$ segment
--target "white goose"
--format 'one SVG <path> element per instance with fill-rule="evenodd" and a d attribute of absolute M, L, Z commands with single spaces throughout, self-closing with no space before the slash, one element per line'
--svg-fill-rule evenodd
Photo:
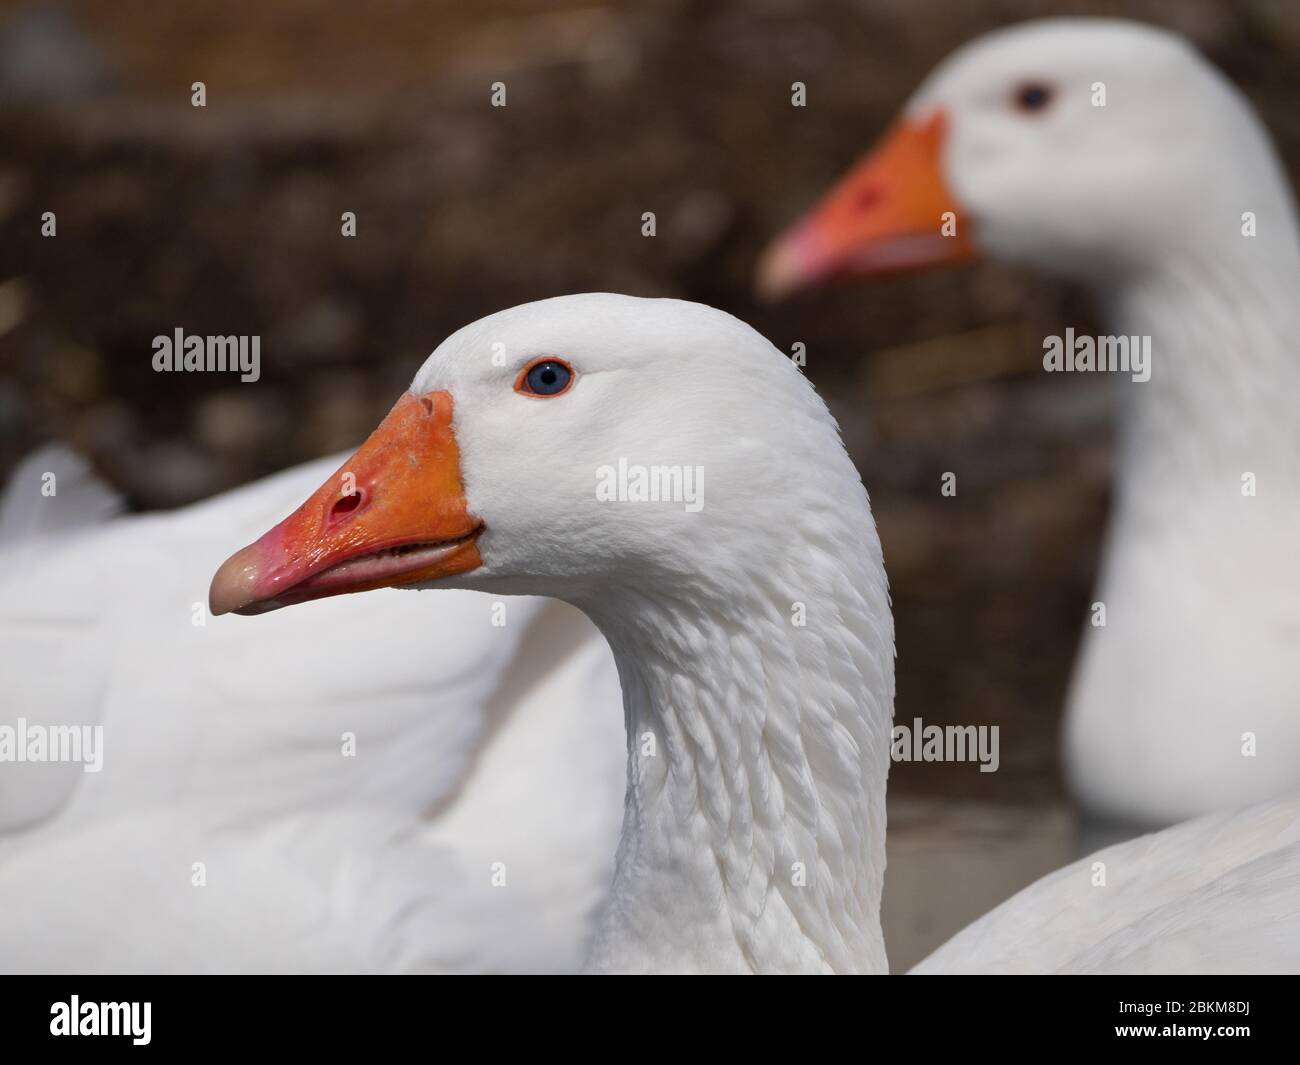
<path fill-rule="evenodd" d="M 1068 19 L 1028 23 L 984 36 L 954 53 L 918 88 L 888 139 L 767 254 L 760 274 L 767 289 L 780 293 L 821 279 L 956 260 L 975 251 L 1084 282 L 1097 293 L 1111 334 L 1152 338 L 1151 376 L 1146 384 L 1116 374 L 1124 405 L 1114 504 L 1096 599 L 1106 604 L 1106 627 L 1087 627 L 1069 695 L 1065 731 L 1066 770 L 1075 795 L 1093 815 L 1123 823 L 1155 826 L 1300 790 L 1300 568 L 1294 548 L 1300 511 L 1300 247 L 1291 193 L 1266 132 L 1243 96 L 1183 40 L 1167 32 L 1125 21 Z M 939 232 L 948 210 L 959 220 L 955 238 Z"/>
<path fill-rule="evenodd" d="M 0 726 L 102 725 L 102 770 L 39 762 L 0 764 L 0 900 L 22 920 L 0 922 L 0 968 L 9 971 L 498 971 L 568 969 L 582 958 L 612 869 L 624 764 L 619 723 L 595 711 L 619 695 L 609 648 L 584 618 L 561 604 L 512 599 L 500 628 L 492 599 L 475 594 L 340 599 L 259 627 L 213 620 L 194 625 L 213 569 L 230 548 L 287 512 L 342 459 L 320 460 L 177 512 L 114 518 L 115 501 L 76 457 L 54 449 L 36 454 L 17 471 L 0 506 L 0 656 L 6 688 Z M 55 473 L 56 495 L 43 494 L 43 473 Z M 355 756 L 344 756 L 345 732 L 355 735 Z M 492 886 L 498 861 L 508 886 Z"/>
<path fill-rule="evenodd" d="M 588 613 L 612 646 L 622 682 L 628 756 L 625 807 L 613 886 L 587 966 L 597 972 L 722 972 L 887 971 L 879 917 L 893 692 L 893 628 L 881 552 L 866 494 L 829 413 L 801 374 L 758 334 L 727 314 L 694 304 L 592 293 L 521 306 L 465 327 L 439 346 L 373 436 L 290 517 L 224 563 L 211 584 L 213 612 L 255 614 L 307 600 L 391 584 L 560 597 Z M 1292 904 L 1300 879 L 1300 805 L 1269 807 L 1229 826 L 1210 819 L 1104 853 L 1112 888 L 1095 887 L 1092 867 L 1077 864 L 1032 887 L 972 928 L 974 949 L 950 944 L 928 963 L 929 968 L 1166 969 L 1294 968 L 1300 961 L 1300 922 Z M 702 508 L 662 492 L 658 503 L 602 492 L 610 469 L 626 470 L 626 482 L 675 469 L 704 470 Z M 1232 916 L 1233 947 L 1225 951 L 1226 909 L 1235 898 L 1253 906 Z M 518 358 L 496 367 L 489 354 L 501 344 Z M 989 941 L 1006 924 L 1018 931 L 999 944 Z"/>

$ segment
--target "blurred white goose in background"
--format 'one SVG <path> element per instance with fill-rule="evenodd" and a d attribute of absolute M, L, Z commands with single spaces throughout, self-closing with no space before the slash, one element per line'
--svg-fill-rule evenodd
<path fill-rule="evenodd" d="M 1115 374 L 1123 405 L 1113 507 L 1096 598 L 1106 606 L 1105 627 L 1087 627 L 1068 698 L 1064 742 L 1067 777 L 1077 800 L 1115 836 L 1300 789 L 1300 567 L 1294 547 L 1300 515 L 1300 249 L 1291 191 L 1266 132 L 1243 95 L 1181 38 L 1158 29 L 1119 20 L 1066 19 L 1027 23 L 981 37 L 944 60 L 909 101 L 891 135 L 764 256 L 759 281 L 774 295 L 819 281 L 958 260 L 976 252 L 1082 282 L 1097 293 L 1107 329 L 1116 336 L 1151 337 L 1150 381 Z M 941 233 L 946 211 L 957 216 L 956 235 Z"/>
<path fill-rule="evenodd" d="M 831 416 L 804 377 L 761 336 L 731 316 L 696 304 L 591 293 L 524 305 L 471 324 L 442 343 L 371 438 L 290 517 L 226 561 L 211 582 L 212 611 L 255 614 L 317 598 L 392 584 L 554 596 L 584 610 L 607 637 L 618 664 L 627 737 L 627 792 L 613 886 L 587 966 L 597 972 L 884 972 L 887 964 L 879 919 L 893 694 L 893 626 L 883 562 L 868 499 Z M 927 969 L 1266 971 L 1300 965 L 1300 917 L 1292 905 L 1300 880 L 1300 805 L 1278 803 L 1235 820 L 1218 817 L 1106 851 L 1110 888 L 1098 888 L 1092 867 L 1079 863 L 1027 889 L 937 955 Z M 625 460 L 628 470 L 704 469 L 707 489 L 697 508 L 670 494 L 657 501 L 599 498 L 600 470 Z M 499 367 L 483 354 L 502 342 L 519 359 Z M 355 472 L 361 500 L 350 494 L 342 471 Z"/>
<path fill-rule="evenodd" d="M 20 919 L 0 923 L 0 968 L 10 971 L 503 971 L 571 969 L 585 953 L 593 917 L 608 886 L 623 783 L 622 730 L 603 710 L 620 693 L 610 650 L 584 617 L 561 604 L 509 599 L 502 627 L 494 624 L 494 599 L 472 594 L 337 599 L 257 626 L 203 618 L 209 576 L 230 545 L 288 513 L 342 458 L 321 459 L 175 513 L 114 517 L 119 504 L 76 456 L 55 447 L 35 454 L 14 474 L 0 508 L 4 566 L 0 598 L 0 646 L 7 693 L 0 726 L 102 725 L 102 770 L 89 774 L 77 763 L 0 763 L 0 902 Z M 56 495 L 42 494 L 45 473 L 55 474 Z"/>

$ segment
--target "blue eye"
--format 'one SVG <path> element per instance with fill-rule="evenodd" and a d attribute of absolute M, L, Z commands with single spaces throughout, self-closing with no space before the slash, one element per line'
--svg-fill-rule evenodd
<path fill-rule="evenodd" d="M 1053 93 L 1051 86 L 1036 82 L 1031 82 L 1019 86 L 1014 94 L 1014 104 L 1020 110 L 1028 112 L 1040 111 L 1046 108 L 1052 101 Z"/>
<path fill-rule="evenodd" d="M 525 369 L 516 385 L 516 391 L 541 397 L 549 397 L 561 394 L 569 388 L 573 379 L 573 372 L 569 366 L 560 360 L 549 358 L 537 361 Z"/>

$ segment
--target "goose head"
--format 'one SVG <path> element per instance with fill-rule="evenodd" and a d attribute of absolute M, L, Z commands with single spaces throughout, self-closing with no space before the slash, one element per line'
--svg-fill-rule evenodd
<path fill-rule="evenodd" d="M 463 328 L 438 347 L 373 436 L 300 509 L 220 567 L 210 589 L 213 613 L 256 613 L 321 597 L 382 587 L 455 587 L 562 598 L 584 610 L 604 633 L 618 665 L 629 751 L 624 828 L 611 894 L 588 964 L 599 971 L 823 971 L 885 968 L 878 910 L 884 860 L 884 797 L 893 697 L 892 625 L 880 547 L 864 489 L 824 405 L 792 363 L 749 327 L 720 311 L 682 302 L 590 293 L 517 307 Z"/>
<path fill-rule="evenodd" d="M 1025 23 L 978 38 L 954 52 L 924 80 L 882 142 L 766 253 L 759 269 L 760 288 L 775 296 L 821 281 L 947 263 L 978 254 L 1098 285 L 1151 267 L 1192 248 L 1241 246 L 1242 211 L 1289 218 L 1290 208 L 1259 175 L 1279 172 L 1264 130 L 1235 88 L 1178 35 L 1139 23 L 1107 19 L 1056 19 Z"/>
<path fill-rule="evenodd" d="M 253 614 L 319 598 L 380 587 L 457 587 L 607 602 L 617 589 L 691 587 L 694 593 L 727 595 L 723 575 L 734 574 L 739 546 L 773 546 L 790 521 L 788 506 L 814 491 L 803 461 L 827 467 L 818 447 L 839 449 L 829 417 L 799 372 L 752 329 L 720 311 L 682 302 L 590 293 L 544 301 L 495 314 L 458 331 L 435 350 L 391 412 L 362 448 L 292 515 L 225 563 L 211 583 L 212 612 Z"/>

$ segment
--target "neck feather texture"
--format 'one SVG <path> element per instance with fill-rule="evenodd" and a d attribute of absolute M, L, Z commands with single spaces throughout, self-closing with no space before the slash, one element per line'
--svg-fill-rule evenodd
<path fill-rule="evenodd" d="M 629 759 L 625 818 L 611 898 L 588 963 L 594 971 L 715 972 L 886 971 L 879 907 L 884 865 L 885 793 L 893 699 L 893 631 L 879 544 L 863 489 L 836 439 L 827 465 L 840 472 L 838 490 L 794 500 L 797 519 L 736 542 L 752 545 L 712 567 L 706 577 L 686 575 L 671 586 L 624 585 L 581 604 L 603 630 L 615 653 L 623 688 Z"/>

